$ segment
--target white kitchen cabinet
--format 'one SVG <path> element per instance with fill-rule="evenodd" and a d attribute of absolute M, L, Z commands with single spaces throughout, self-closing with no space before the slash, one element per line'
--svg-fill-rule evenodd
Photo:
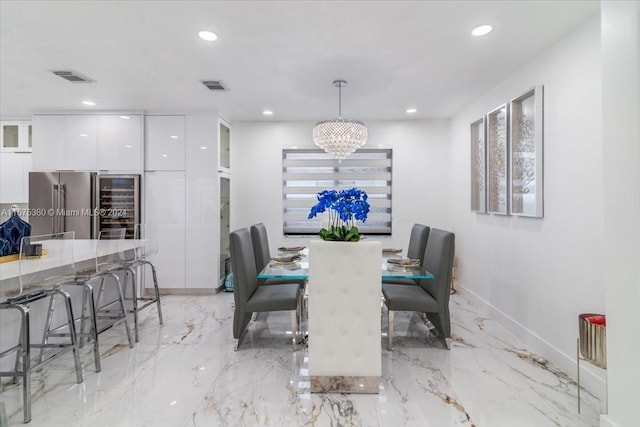
<path fill-rule="evenodd" d="M 35 115 L 33 119 L 33 167 L 35 171 L 68 170 L 93 171 L 97 169 L 97 120 L 95 115 Z"/>
<path fill-rule="evenodd" d="M 28 203 L 28 182 L 29 172 L 31 171 L 32 157 L 31 153 L 25 152 L 4 152 L 0 154 L 0 203 L 6 204 L 21 203 Z"/>
<path fill-rule="evenodd" d="M 228 213 L 228 184 L 222 202 L 220 196 L 220 182 L 229 183 L 227 172 L 222 172 L 227 178 L 220 180 L 219 163 L 220 148 L 219 143 L 221 118 L 214 114 L 191 114 L 184 116 L 152 116 L 146 118 L 146 140 L 147 168 L 182 167 L 178 165 L 168 165 L 153 161 L 154 155 L 161 153 L 162 139 L 169 135 L 184 135 L 185 152 L 184 171 L 149 170 L 145 173 L 146 181 L 145 203 L 146 223 L 158 223 L 159 251 L 155 264 L 160 275 L 166 275 L 159 280 L 159 286 L 166 288 L 206 289 L 212 291 L 218 288 L 224 275 L 224 260 L 228 255 L 228 224 L 222 227 L 220 217 L 223 210 Z M 226 237 L 221 240 L 219 236 L 221 226 Z M 145 280 L 146 288 L 151 287 L 151 282 Z M 179 132 L 184 122 L 184 133 Z M 154 142 L 161 142 L 156 147 Z M 182 281 L 178 280 L 181 273 Z"/>
<path fill-rule="evenodd" d="M 94 115 L 66 115 L 66 135 L 65 158 L 65 165 L 63 169 L 74 170 L 87 170 L 92 171 L 98 169 L 98 136 L 97 117 Z"/>
<path fill-rule="evenodd" d="M 66 145 L 66 117 L 63 115 L 34 115 L 33 120 L 33 171 L 47 171 L 65 169 Z"/>
<path fill-rule="evenodd" d="M 145 153 L 146 163 L 145 170 L 154 171 L 167 171 L 172 170 L 185 171 L 186 146 L 185 142 L 186 136 L 186 121 L 185 116 L 146 116 L 146 138 Z"/>
<path fill-rule="evenodd" d="M 34 170 L 40 171 L 63 170 L 94 171 L 100 170 L 118 172 L 139 173 L 143 170 L 142 163 L 143 137 L 142 118 L 141 114 L 95 114 L 35 115 L 33 119 L 33 162 Z"/>
<path fill-rule="evenodd" d="M 139 173 L 143 170 L 142 159 L 142 152 L 143 148 L 142 137 L 142 115 L 124 114 L 111 115 L 99 114 L 98 119 L 99 170 Z"/>
<path fill-rule="evenodd" d="M 217 198 L 217 171 L 213 166 L 217 164 L 216 138 L 218 121 L 217 115 L 187 115 L 186 120 L 186 231 L 186 288 L 217 288 L 218 266 L 216 262 L 218 249 L 216 243 L 218 217 Z"/>
<path fill-rule="evenodd" d="M 220 135 L 224 128 L 230 130 L 230 125 L 214 114 L 190 114 L 182 116 L 147 116 L 145 136 L 145 223 L 156 224 L 158 239 L 158 254 L 152 259 L 158 270 L 158 286 L 167 289 L 198 289 L 214 291 L 221 284 L 220 280 L 224 275 L 224 260 L 228 255 L 228 216 L 221 223 L 220 216 L 223 211 L 228 214 L 229 178 L 231 170 L 227 167 L 220 167 Z M 221 181 L 225 183 L 225 194 L 221 201 L 220 192 Z M 229 138 L 223 151 L 228 156 L 230 148 Z M 150 288 L 153 284 L 145 277 L 145 287 Z M 220 239 L 221 228 L 224 236 Z M 219 179 L 224 174 L 225 180 Z"/>
<path fill-rule="evenodd" d="M 159 251 L 150 259 L 156 268 L 159 287 L 167 289 L 185 289 L 186 264 L 185 207 L 185 172 L 176 171 L 145 172 L 145 223 L 149 226 L 154 227 Z M 153 287 L 152 277 L 148 273 L 145 277 L 145 288 Z"/>
<path fill-rule="evenodd" d="M 28 151 L 30 152 L 32 148 L 32 125 L 31 121 L 25 120 L 15 120 L 11 121 L 4 121 L 0 122 L 0 151 L 10 152 L 13 151 L 17 151 L 21 152 Z"/>

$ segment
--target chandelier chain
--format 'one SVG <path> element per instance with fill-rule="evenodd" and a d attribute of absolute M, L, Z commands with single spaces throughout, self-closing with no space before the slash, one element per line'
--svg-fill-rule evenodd
<path fill-rule="evenodd" d="M 339 119 L 342 119 L 341 110 L 341 95 L 342 83 L 339 83 L 338 87 L 339 91 Z"/>

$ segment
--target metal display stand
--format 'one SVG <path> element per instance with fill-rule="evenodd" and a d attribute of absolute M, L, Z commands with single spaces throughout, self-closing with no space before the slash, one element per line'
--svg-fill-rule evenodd
<path fill-rule="evenodd" d="M 579 330 L 579 336 L 577 340 L 577 381 L 578 389 L 577 393 L 578 401 L 578 413 L 580 413 L 580 360 L 584 360 L 591 363 L 600 368 L 606 369 L 606 325 L 589 322 L 588 318 L 596 316 L 605 316 L 601 314 L 583 313 L 578 316 Z"/>

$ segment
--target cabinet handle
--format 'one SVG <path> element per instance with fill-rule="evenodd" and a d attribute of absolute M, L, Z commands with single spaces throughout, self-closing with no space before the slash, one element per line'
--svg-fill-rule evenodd
<path fill-rule="evenodd" d="M 61 194 L 61 207 L 62 211 L 61 224 L 61 230 L 59 231 L 63 232 L 67 231 L 66 227 L 66 184 L 61 184 L 60 192 Z"/>
<path fill-rule="evenodd" d="M 57 234 L 57 224 L 56 219 L 58 205 L 57 203 L 56 196 L 58 192 L 58 185 L 54 184 L 53 186 L 52 184 L 51 197 L 51 205 L 54 210 L 53 215 L 51 215 L 52 226 L 51 227 L 52 231 L 51 232 L 55 234 L 56 232 Z"/>

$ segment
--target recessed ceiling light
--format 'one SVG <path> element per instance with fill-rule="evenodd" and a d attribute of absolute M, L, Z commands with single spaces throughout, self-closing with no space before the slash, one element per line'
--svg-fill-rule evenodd
<path fill-rule="evenodd" d="M 208 41 L 213 41 L 217 40 L 218 36 L 214 33 L 212 31 L 206 30 L 202 30 L 198 32 L 198 36 L 202 39 Z"/>
<path fill-rule="evenodd" d="M 200 148 L 201 150 L 205 150 L 208 148 L 205 146 L 201 146 Z"/>
<path fill-rule="evenodd" d="M 90 135 L 83 133 L 82 133 L 78 136 L 83 137 L 87 137 Z"/>
<path fill-rule="evenodd" d="M 86 100 L 82 101 L 82 104 L 89 106 L 94 106 L 96 105 L 95 102 L 89 100 Z"/>
<path fill-rule="evenodd" d="M 482 36 L 487 34 L 492 31 L 492 26 L 490 25 L 482 25 L 473 29 L 471 33 L 475 36 Z"/>
<path fill-rule="evenodd" d="M 263 113 L 263 115 L 273 115 L 273 111 L 269 110 L 264 110 Z"/>
<path fill-rule="evenodd" d="M 166 154 L 162 154 L 162 158 L 163 157 L 165 158 L 169 156 Z"/>
<path fill-rule="evenodd" d="M 180 138 L 176 135 L 171 135 L 170 138 L 173 139 L 177 139 Z"/>
<path fill-rule="evenodd" d="M 123 115 L 118 117 L 122 118 L 121 119 L 129 120 L 131 118 L 128 116 Z"/>
<path fill-rule="evenodd" d="M 126 146 L 124 147 L 129 149 L 134 147 L 131 145 L 124 145 Z"/>
<path fill-rule="evenodd" d="M 406 111 L 406 113 L 413 114 L 411 113 L 416 113 L 417 111 L 417 109 L 415 108 L 408 108 Z"/>

